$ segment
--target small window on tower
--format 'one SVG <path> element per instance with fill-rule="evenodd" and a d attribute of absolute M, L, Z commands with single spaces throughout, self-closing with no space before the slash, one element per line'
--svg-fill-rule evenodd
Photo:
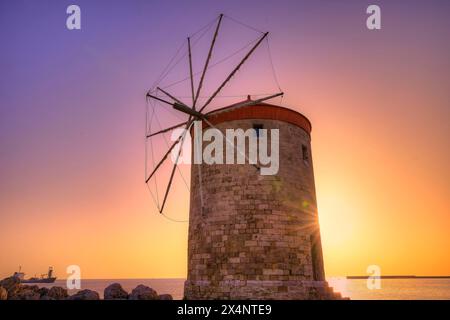
<path fill-rule="evenodd" d="M 306 145 L 302 145 L 302 153 L 303 161 L 304 159 L 305 163 L 309 163 L 309 157 L 310 159 L 309 152 L 309 151 Z"/>
<path fill-rule="evenodd" d="M 261 124 L 254 124 L 253 126 L 253 130 L 254 129 L 256 133 L 256 137 L 259 138 L 260 134 L 260 130 L 263 129 L 263 125 Z"/>

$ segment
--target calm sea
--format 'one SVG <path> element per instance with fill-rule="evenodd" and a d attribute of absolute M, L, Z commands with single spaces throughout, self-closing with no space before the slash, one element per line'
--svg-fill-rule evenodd
<path fill-rule="evenodd" d="M 441 299 L 450 300 L 450 279 L 381 279 L 381 289 L 368 290 L 365 280 L 359 279 L 329 278 L 328 282 L 336 291 L 341 292 L 343 296 L 353 299 L 388 299 L 392 300 L 429 299 Z M 143 284 L 154 288 L 159 294 L 166 293 L 170 294 L 176 299 L 182 299 L 184 279 L 115 279 L 107 280 L 103 279 L 99 280 L 90 279 L 81 281 L 81 289 L 89 289 L 97 291 L 103 298 L 103 289 L 112 283 L 117 282 L 121 284 L 125 290 L 129 292 L 139 284 Z M 53 284 L 40 284 L 40 286 L 50 287 L 55 286 L 66 286 L 65 280 L 58 280 Z M 69 290 L 70 294 L 74 293 L 79 290 Z"/>

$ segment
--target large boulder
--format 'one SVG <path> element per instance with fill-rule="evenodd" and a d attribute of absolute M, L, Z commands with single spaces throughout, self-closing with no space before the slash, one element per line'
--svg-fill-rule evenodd
<path fill-rule="evenodd" d="M 44 296 L 45 295 L 55 300 L 62 300 L 66 299 L 69 295 L 68 294 L 67 289 L 60 287 L 55 286 L 55 287 L 50 288 L 50 290 L 45 294 L 44 292 Z"/>
<path fill-rule="evenodd" d="M 70 300 L 99 300 L 100 298 L 98 293 L 94 291 L 87 289 L 83 290 L 82 290 L 71 296 L 66 299 Z"/>
<path fill-rule="evenodd" d="M 134 289 L 133 289 L 129 297 L 130 300 L 158 300 L 159 298 L 157 292 L 153 289 L 147 286 L 143 285 L 139 285 Z"/>
<path fill-rule="evenodd" d="M 172 295 L 168 294 L 162 294 L 158 296 L 159 298 L 159 300 L 173 300 L 173 299 Z"/>
<path fill-rule="evenodd" d="M 128 294 L 122 287 L 119 283 L 113 283 L 104 289 L 104 299 L 107 300 L 122 299 L 126 299 L 128 298 Z"/>
<path fill-rule="evenodd" d="M 15 295 L 19 290 L 21 285 L 20 284 L 20 279 L 16 277 L 12 276 L 4 279 L 0 281 L 0 287 L 2 287 L 7 290 L 8 296 L 9 297 L 11 297 Z"/>
<path fill-rule="evenodd" d="M 39 287 L 36 285 L 22 285 L 21 288 L 21 290 L 29 290 L 38 292 L 39 291 Z"/>
<path fill-rule="evenodd" d="M 37 291 L 35 291 L 32 289 L 24 288 L 26 289 L 21 288 L 11 299 L 12 300 L 39 300 L 41 297 Z"/>
<path fill-rule="evenodd" d="M 10 296 L 8 294 L 8 299 L 11 300 L 39 300 L 40 298 L 40 294 L 36 291 L 37 286 L 24 286 L 19 288 L 19 290 L 14 293 L 14 294 Z"/>
<path fill-rule="evenodd" d="M 49 290 L 48 288 L 44 287 L 40 288 L 36 291 L 40 294 L 41 298 L 45 296 L 48 296 Z"/>
<path fill-rule="evenodd" d="M 8 291 L 4 288 L 0 286 L 0 300 L 7 300 L 8 295 Z"/>

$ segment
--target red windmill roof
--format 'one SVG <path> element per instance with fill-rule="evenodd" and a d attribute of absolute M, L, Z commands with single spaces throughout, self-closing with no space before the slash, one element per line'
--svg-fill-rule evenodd
<path fill-rule="evenodd" d="M 242 101 L 223 108 L 217 109 L 206 114 L 210 122 L 214 125 L 222 122 L 246 119 L 265 119 L 283 121 L 297 126 L 305 130 L 309 134 L 311 131 L 311 122 L 302 114 L 294 110 L 280 106 L 262 102 L 252 105 L 248 105 L 248 101 L 252 101 L 250 96 L 248 96 L 247 100 Z"/>

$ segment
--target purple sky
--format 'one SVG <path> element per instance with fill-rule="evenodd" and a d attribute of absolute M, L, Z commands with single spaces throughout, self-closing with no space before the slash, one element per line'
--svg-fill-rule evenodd
<path fill-rule="evenodd" d="M 281 85 L 286 94 L 284 103 L 302 112 L 312 120 L 317 180 L 352 167 L 338 162 L 331 168 L 331 161 L 340 158 L 340 153 L 358 152 L 361 160 L 376 149 L 386 151 L 398 147 L 399 153 L 392 157 L 410 165 L 411 177 L 420 177 L 428 169 L 426 184 L 435 187 L 442 200 L 449 192 L 449 111 L 450 1 L 131 1 L 20 1 L 0 1 L 0 38 L 2 42 L 0 53 L 0 223 L 7 232 L 0 236 L 0 252 L 31 244 L 22 238 L 38 238 L 38 232 L 16 233 L 19 227 L 45 228 L 45 221 L 55 221 L 55 228 L 76 218 L 120 220 L 124 213 L 135 214 L 135 225 L 144 224 L 140 218 L 154 211 L 144 185 L 144 95 L 185 37 L 222 13 L 261 29 L 270 31 L 271 50 Z M 365 8 L 372 3 L 380 5 L 382 10 L 382 31 L 369 31 L 365 26 Z M 68 31 L 65 26 L 67 5 L 78 4 L 82 11 L 82 31 Z M 7 266 L 0 264 L 0 275 L 20 263 L 41 267 L 46 261 L 28 260 L 29 252 L 22 249 Z M 341 123 L 341 136 L 351 141 L 334 150 L 335 123 Z M 163 225 L 161 229 L 168 233 L 178 231 L 177 227 Z M 390 170 L 401 173 L 405 167 L 393 165 Z M 406 215 L 410 208 L 406 205 L 398 209 Z M 48 251 L 49 260 L 55 259 L 56 253 Z M 325 193 L 318 182 L 319 197 Z M 184 257 L 184 246 L 176 254 Z M 170 275 L 183 273 L 175 269 Z"/>

